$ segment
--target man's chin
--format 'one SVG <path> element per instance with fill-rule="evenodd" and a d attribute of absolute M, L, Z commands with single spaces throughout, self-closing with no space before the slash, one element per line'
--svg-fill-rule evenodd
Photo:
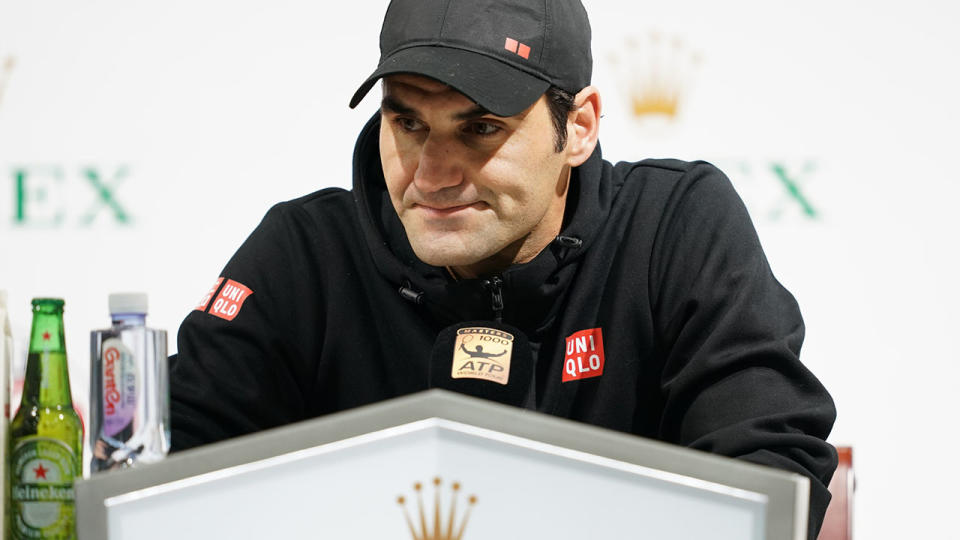
<path fill-rule="evenodd" d="M 432 246 L 428 249 L 423 249 L 419 250 L 414 246 L 414 252 L 421 261 L 432 266 L 443 267 L 470 266 L 478 262 L 483 259 L 471 254 L 459 253 L 446 250 L 437 250 L 435 246 Z"/>
<path fill-rule="evenodd" d="M 416 256 L 423 262 L 430 265 L 440 267 L 469 266 L 477 263 L 485 258 L 479 249 L 473 249 L 460 239 L 439 237 L 441 238 L 424 238 L 410 242 Z"/>

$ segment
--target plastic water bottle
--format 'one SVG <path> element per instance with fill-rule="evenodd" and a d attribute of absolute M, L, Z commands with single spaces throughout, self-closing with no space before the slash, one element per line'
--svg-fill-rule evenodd
<path fill-rule="evenodd" d="M 164 458 L 170 449 L 169 398 L 166 331 L 146 328 L 147 296 L 141 293 L 118 293 L 109 295 L 109 307 L 113 324 L 109 329 L 91 331 L 91 368 L 90 415 L 91 473 L 134 466 L 139 463 L 155 462 Z"/>

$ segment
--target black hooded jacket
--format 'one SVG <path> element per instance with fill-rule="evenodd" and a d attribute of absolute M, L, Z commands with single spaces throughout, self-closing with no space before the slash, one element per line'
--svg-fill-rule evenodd
<path fill-rule="evenodd" d="M 484 279 L 453 280 L 444 269 L 426 265 L 415 257 L 385 189 L 378 149 L 379 116 L 374 116 L 361 133 L 354 154 L 354 190 L 327 189 L 274 206 L 226 266 L 209 298 L 185 318 L 178 335 L 178 357 L 171 366 L 173 448 L 182 449 L 427 389 L 430 355 L 439 330 L 458 321 L 501 319 L 526 333 L 534 353 L 536 370 L 530 407 L 545 413 L 801 473 L 811 478 L 810 536 L 814 538 L 830 498 L 826 486 L 836 466 L 836 451 L 825 441 L 835 418 L 834 404 L 825 389 L 798 359 L 805 329 L 795 299 L 774 279 L 746 210 L 727 178 L 710 164 L 660 160 L 612 164 L 601 159 L 599 146 L 588 161 L 573 171 L 562 233 L 533 260 Z M 605 362 L 600 376 L 563 381 L 567 337 L 590 329 L 601 329 Z"/>

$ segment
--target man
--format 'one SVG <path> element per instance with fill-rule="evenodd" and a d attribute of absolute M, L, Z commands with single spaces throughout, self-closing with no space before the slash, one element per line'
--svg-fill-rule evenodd
<path fill-rule="evenodd" d="M 659 160 L 612 165 L 601 158 L 598 142 L 601 99 L 590 81 L 592 66 L 588 17 L 578 0 L 393 0 L 383 21 L 380 64 L 352 98 L 355 106 L 378 80 L 384 85 L 381 110 L 361 131 L 354 154 L 354 190 L 327 189 L 274 207 L 226 267 L 207 299 L 185 319 L 179 334 L 179 359 L 172 368 L 173 447 L 184 448 L 427 389 L 433 343 L 442 328 L 464 321 L 495 320 L 513 325 L 529 339 L 536 364 L 524 406 L 546 413 L 798 472 L 811 478 L 811 539 L 815 536 L 830 496 L 825 487 L 837 463 L 834 449 L 824 442 L 836 414 L 828 393 L 797 359 L 804 328 L 795 300 L 773 277 L 747 213 L 727 179 L 709 164 Z M 571 364 L 570 353 L 588 340 L 595 360 Z"/>

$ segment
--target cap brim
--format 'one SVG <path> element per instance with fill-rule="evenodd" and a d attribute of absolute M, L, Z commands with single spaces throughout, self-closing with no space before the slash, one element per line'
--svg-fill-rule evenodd
<path fill-rule="evenodd" d="M 387 75 L 405 73 L 422 75 L 444 83 L 466 96 L 495 115 L 506 117 L 518 114 L 534 103 L 550 86 L 549 82 L 522 71 L 507 63 L 477 52 L 441 46 L 415 46 L 398 51 L 382 62 L 378 68 L 356 91 L 349 105 L 353 109 L 365 96 L 376 81 Z"/>

